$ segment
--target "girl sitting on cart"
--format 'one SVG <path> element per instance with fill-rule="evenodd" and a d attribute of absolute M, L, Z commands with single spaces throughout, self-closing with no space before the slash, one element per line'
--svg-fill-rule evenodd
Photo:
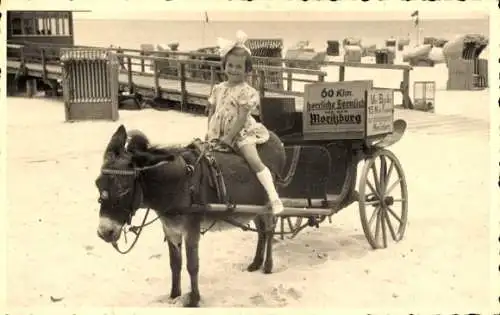
<path fill-rule="evenodd" d="M 256 174 L 257 178 L 264 188 L 268 196 L 273 213 L 277 214 L 283 211 L 283 205 L 276 190 L 270 170 L 266 166 L 260 159 L 256 146 L 269 140 L 269 132 L 265 126 L 255 120 L 252 116 L 261 104 L 258 92 L 246 82 L 246 77 L 252 70 L 251 52 L 244 44 L 247 35 L 238 30 L 236 42 L 229 42 L 219 38 L 219 45 L 221 49 L 222 68 L 227 76 L 227 80 L 214 86 L 209 97 L 207 141 L 217 140 L 227 145 L 245 158 L 251 168 Z"/>

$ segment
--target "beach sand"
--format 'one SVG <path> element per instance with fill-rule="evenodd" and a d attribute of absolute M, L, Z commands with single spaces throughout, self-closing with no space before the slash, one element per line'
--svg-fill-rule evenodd
<path fill-rule="evenodd" d="M 356 203 L 334 215 L 332 224 L 324 223 L 319 229 L 309 228 L 292 240 L 278 241 L 274 252 L 275 266 L 273 274 L 249 273 L 244 270 L 250 262 L 256 245 L 256 234 L 237 230 L 209 233 L 202 237 L 200 252 L 201 261 L 200 282 L 203 307 L 311 307 L 392 309 L 403 308 L 414 310 L 428 308 L 436 312 L 477 310 L 489 307 L 490 278 L 489 265 L 489 205 L 488 90 L 477 92 L 436 92 L 436 114 L 396 109 L 396 116 L 408 121 L 408 131 L 404 138 L 390 149 L 400 158 L 407 178 L 409 195 L 409 222 L 405 239 L 382 250 L 373 251 L 364 237 Z M 97 193 L 94 183 L 101 165 L 103 150 L 119 124 L 142 130 L 153 143 L 185 143 L 204 134 L 205 118 L 172 111 L 120 111 L 120 121 L 64 123 L 63 102 L 44 99 L 8 98 L 7 155 L 7 305 L 10 310 L 25 307 L 166 307 L 170 283 L 168 252 L 160 224 L 155 224 L 145 229 L 136 247 L 127 255 L 120 255 L 97 237 L 98 212 Z M 183 293 L 189 290 L 187 272 L 183 270 Z M 347 80 L 364 76 L 347 69 Z M 50 296 L 63 300 L 54 303 Z M 412 77 L 426 76 L 412 73 Z"/>

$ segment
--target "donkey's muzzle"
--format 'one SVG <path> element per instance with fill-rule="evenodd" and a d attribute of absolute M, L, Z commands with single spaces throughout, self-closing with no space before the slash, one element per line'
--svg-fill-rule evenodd
<path fill-rule="evenodd" d="M 97 235 L 103 240 L 108 243 L 115 242 L 120 238 L 121 226 L 113 221 L 113 220 L 106 218 L 101 218 L 100 221 L 97 231 Z"/>

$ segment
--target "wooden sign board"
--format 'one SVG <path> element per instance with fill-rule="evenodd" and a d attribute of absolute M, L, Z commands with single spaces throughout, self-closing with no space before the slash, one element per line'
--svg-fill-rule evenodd
<path fill-rule="evenodd" d="M 394 94 L 393 89 L 373 88 L 373 80 L 359 81 L 324 82 L 305 85 L 304 93 L 304 105 L 302 117 L 303 121 L 303 138 L 322 140 L 349 139 L 359 139 L 391 133 L 393 126 Z"/>
<path fill-rule="evenodd" d="M 393 132 L 394 110 L 394 90 L 386 88 L 373 88 L 368 92 L 366 123 L 366 137 L 388 134 Z"/>

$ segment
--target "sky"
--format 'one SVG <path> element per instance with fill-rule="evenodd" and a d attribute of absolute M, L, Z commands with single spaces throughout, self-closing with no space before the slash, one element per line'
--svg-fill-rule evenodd
<path fill-rule="evenodd" d="M 211 10 L 213 11 L 207 11 L 208 16 L 211 21 L 261 21 L 265 20 L 282 21 L 299 21 L 344 20 L 410 20 L 413 10 L 401 11 L 388 11 L 374 12 L 352 11 L 335 12 L 333 17 L 332 12 L 316 11 L 290 11 L 286 12 L 282 11 L 236 11 L 232 12 Z M 74 12 L 75 19 L 138 19 L 142 20 L 146 19 L 155 20 L 204 20 L 204 11 L 159 11 L 124 11 L 117 14 L 117 12 L 110 13 L 109 10 L 97 10 L 90 12 Z M 454 12 L 437 10 L 419 10 L 421 19 L 480 19 L 489 17 L 487 13 L 479 11 L 458 11 Z"/>

